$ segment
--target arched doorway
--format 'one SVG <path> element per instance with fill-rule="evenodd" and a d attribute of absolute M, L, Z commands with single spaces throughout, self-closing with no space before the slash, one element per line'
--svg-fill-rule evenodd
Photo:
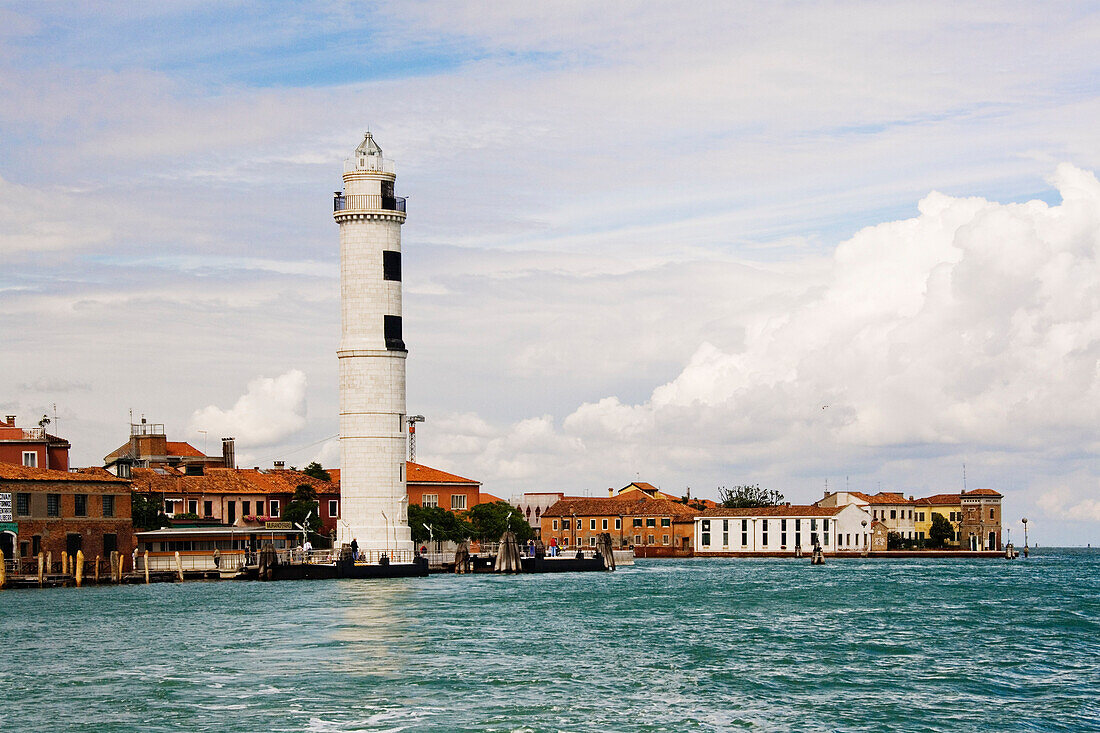
<path fill-rule="evenodd" d="M 8 530 L 4 530 L 0 532 L 0 551 L 2 551 L 5 561 L 9 561 L 15 559 L 15 549 L 17 546 L 17 535 L 14 531 Z"/>

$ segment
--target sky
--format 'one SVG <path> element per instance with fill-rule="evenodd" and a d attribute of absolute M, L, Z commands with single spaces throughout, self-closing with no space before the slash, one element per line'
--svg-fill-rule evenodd
<path fill-rule="evenodd" d="M 240 465 L 338 465 L 339 250 L 330 197 L 341 185 L 342 163 L 369 129 L 398 168 L 397 193 L 409 197 L 402 242 L 409 412 L 426 416 L 417 433 L 417 461 L 478 480 L 498 497 L 553 490 L 596 496 L 639 479 L 676 494 L 716 497 L 719 487 L 758 483 L 800 503 L 840 488 L 922 495 L 983 487 L 1001 490 L 1014 540 L 1026 515 L 1033 543 L 1100 544 L 1100 54 L 1100 11 L 1095 4 L 956 3 L 515 3 L 125 3 L 0 3 L 0 410 L 26 425 L 56 414 L 51 430 L 71 440 L 73 465 L 92 465 L 127 440 L 130 418 L 165 424 L 170 437 L 217 454 L 223 434 L 236 437 Z"/>

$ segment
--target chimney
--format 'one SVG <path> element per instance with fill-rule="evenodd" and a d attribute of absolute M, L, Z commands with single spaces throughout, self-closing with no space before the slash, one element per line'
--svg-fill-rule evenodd
<path fill-rule="evenodd" d="M 614 493 L 613 488 L 608 487 L 608 494 L 609 498 L 613 497 L 614 495 Z"/>
<path fill-rule="evenodd" d="M 278 461 L 274 461 L 274 470 L 285 470 L 285 461 L 281 460 L 276 460 Z"/>
<path fill-rule="evenodd" d="M 5 415 L 5 425 L 14 427 L 16 420 L 16 415 Z"/>
<path fill-rule="evenodd" d="M 232 437 L 222 437 L 222 451 L 223 465 L 225 468 L 236 469 L 235 456 L 235 439 Z"/>

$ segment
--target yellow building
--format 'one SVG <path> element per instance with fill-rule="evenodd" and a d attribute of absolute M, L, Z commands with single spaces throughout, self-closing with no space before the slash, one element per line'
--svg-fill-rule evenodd
<path fill-rule="evenodd" d="M 951 523 L 953 533 L 952 538 L 947 542 L 948 546 L 957 547 L 960 525 L 962 519 L 961 500 L 960 494 L 940 494 L 915 500 L 915 528 L 918 540 L 929 540 L 932 523 L 932 515 L 938 513 Z"/>

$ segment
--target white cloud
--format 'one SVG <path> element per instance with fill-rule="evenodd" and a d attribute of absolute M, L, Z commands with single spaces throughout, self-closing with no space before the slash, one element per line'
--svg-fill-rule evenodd
<path fill-rule="evenodd" d="M 205 430 L 220 437 L 235 437 L 241 447 L 267 446 L 285 440 L 306 426 L 306 377 L 303 372 L 293 369 L 276 378 L 259 377 L 249 382 L 246 393 L 235 402 L 232 408 L 225 410 L 213 405 L 195 411 L 190 421 L 190 431 Z"/>

